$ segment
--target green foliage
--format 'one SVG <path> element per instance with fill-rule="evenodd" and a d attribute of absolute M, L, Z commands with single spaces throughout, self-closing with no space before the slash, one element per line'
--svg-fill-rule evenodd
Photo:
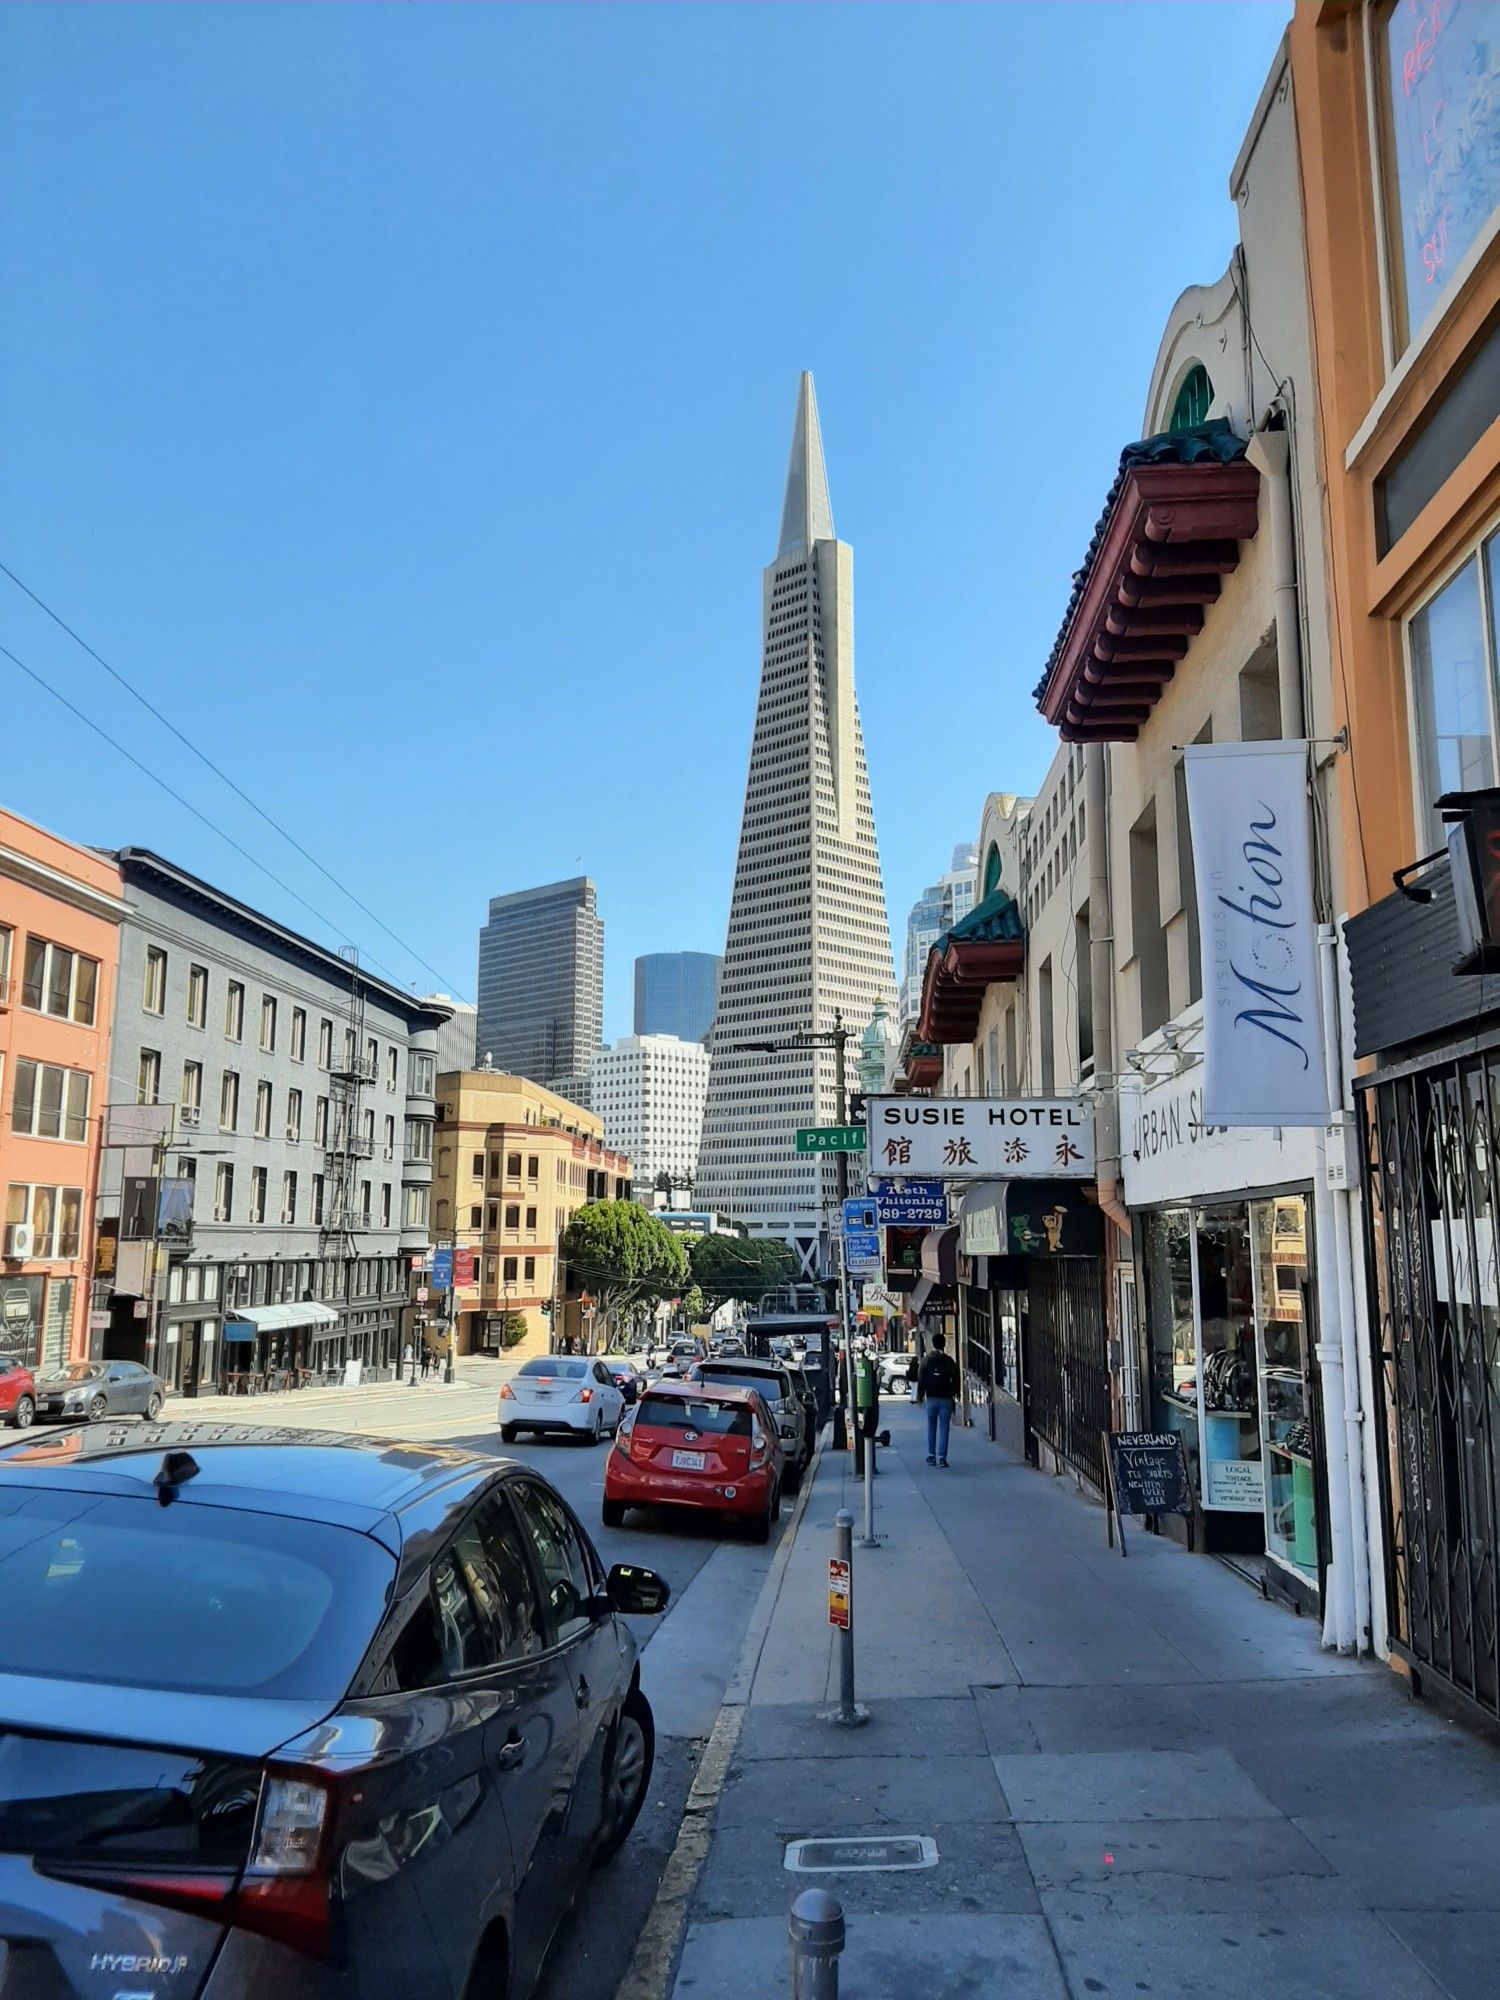
<path fill-rule="evenodd" d="M 633 1202 L 604 1200 L 580 1207 L 563 1233 L 560 1246 L 576 1289 L 590 1293 L 598 1302 L 601 1318 L 608 1326 L 639 1307 L 682 1294 L 689 1280 L 688 1259 L 678 1238 L 662 1222 Z"/>
<path fill-rule="evenodd" d="M 798 1260 L 786 1244 L 766 1238 L 741 1238 L 720 1234 L 694 1239 L 689 1249 L 693 1278 L 710 1308 L 735 1298 L 753 1304 L 789 1283 L 795 1275 Z"/>
<path fill-rule="evenodd" d="M 499 1345 L 503 1351 L 519 1345 L 526 1337 L 528 1332 L 528 1323 L 526 1315 L 522 1311 L 512 1310 L 500 1315 L 501 1323 L 499 1329 Z"/>

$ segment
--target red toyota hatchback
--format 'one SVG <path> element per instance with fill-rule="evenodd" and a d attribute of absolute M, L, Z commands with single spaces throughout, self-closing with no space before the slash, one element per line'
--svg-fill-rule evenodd
<path fill-rule="evenodd" d="M 0 1356 L 0 1420 L 17 1428 L 28 1428 L 32 1423 L 36 1408 L 35 1381 L 31 1370 L 10 1357 Z"/>
<path fill-rule="evenodd" d="M 654 1505 L 689 1508 L 748 1520 L 754 1540 L 765 1542 L 779 1513 L 785 1466 L 777 1425 L 758 1391 L 746 1387 L 653 1381 L 635 1407 L 626 1414 L 606 1464 L 602 1516 L 605 1526 L 620 1526 L 628 1506 Z"/>

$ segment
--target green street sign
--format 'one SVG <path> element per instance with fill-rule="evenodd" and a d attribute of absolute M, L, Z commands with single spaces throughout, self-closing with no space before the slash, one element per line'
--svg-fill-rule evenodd
<path fill-rule="evenodd" d="M 864 1152 L 866 1143 L 866 1129 L 862 1126 L 825 1126 L 812 1128 L 799 1128 L 795 1136 L 798 1153 L 822 1153 L 845 1154 Z"/>

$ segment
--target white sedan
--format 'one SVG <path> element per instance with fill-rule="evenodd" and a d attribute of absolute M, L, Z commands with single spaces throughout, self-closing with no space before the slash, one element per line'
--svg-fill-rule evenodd
<path fill-rule="evenodd" d="M 595 1443 L 617 1431 L 626 1403 L 603 1361 L 590 1357 L 549 1356 L 530 1358 L 500 1390 L 498 1417 L 503 1441 L 511 1444 L 522 1430 L 537 1434 L 566 1433 Z"/>
<path fill-rule="evenodd" d="M 910 1355 L 899 1352 L 888 1352 L 881 1355 L 878 1366 L 882 1390 L 888 1393 L 907 1386 Z"/>

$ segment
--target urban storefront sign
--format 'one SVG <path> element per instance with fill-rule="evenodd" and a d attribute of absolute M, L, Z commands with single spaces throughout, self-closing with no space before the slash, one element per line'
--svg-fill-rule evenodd
<path fill-rule="evenodd" d="M 947 1198 L 940 1180 L 904 1181 L 900 1188 L 885 1184 L 877 1186 L 873 1197 L 881 1224 L 887 1226 L 944 1226 L 949 1219 Z"/>
<path fill-rule="evenodd" d="M 1204 1114 L 1209 1124 L 1231 1126 L 1326 1125 L 1331 1117 L 1320 1016 L 1317 930 L 1313 894 L 1307 795 L 1307 744 L 1298 741 L 1191 745 L 1184 753 L 1204 974 Z"/>
<path fill-rule="evenodd" d="M 1312 1180 L 1316 1164 L 1316 1140 L 1310 1128 L 1234 1128 L 1210 1123 L 1205 1116 L 1202 1071 L 1198 1070 L 1126 1096 L 1122 1110 L 1125 1133 L 1123 1169 L 1125 1197 L 1129 1207 L 1148 1207 L 1187 1197 L 1234 1192 Z"/>
<path fill-rule="evenodd" d="M 1093 1179 L 1095 1174 L 1093 1114 L 1076 1099 L 946 1098 L 918 1101 L 902 1098 L 874 1098 L 868 1106 L 871 1170 L 888 1177 L 910 1172 L 949 1180 L 1033 1177 Z"/>

